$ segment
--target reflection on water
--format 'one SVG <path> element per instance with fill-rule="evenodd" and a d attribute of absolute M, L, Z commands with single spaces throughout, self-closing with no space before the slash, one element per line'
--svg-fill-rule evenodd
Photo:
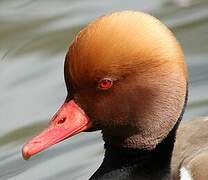
<path fill-rule="evenodd" d="M 188 107 L 183 120 L 187 120 L 199 116 L 204 116 L 208 115 L 208 63 L 207 59 L 208 55 L 208 1 L 204 0 L 170 1 L 165 0 L 149 1 L 141 1 L 133 0 L 120 2 L 119 0 L 106 1 L 86 0 L 56 1 L 4 0 L 0 2 L 0 112 L 0 179 L 68 179 L 87 179 L 95 170 L 99 165 L 102 160 L 103 150 L 103 143 L 99 132 L 91 133 L 83 133 L 48 150 L 28 161 L 24 161 L 21 156 L 21 147 L 25 141 L 45 127 L 49 119 L 64 100 L 66 93 L 63 77 L 63 60 L 69 44 L 80 29 L 91 20 L 102 15 L 113 11 L 120 10 L 130 9 L 147 11 L 159 18 L 169 26 L 174 32 L 184 48 L 190 72 L 190 95 Z"/>

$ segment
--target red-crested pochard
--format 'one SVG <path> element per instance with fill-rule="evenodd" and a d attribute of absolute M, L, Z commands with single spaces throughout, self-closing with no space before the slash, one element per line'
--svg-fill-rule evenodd
<path fill-rule="evenodd" d="M 183 114 L 187 98 L 187 72 L 182 49 L 173 35 L 168 28 L 155 18 L 145 13 L 128 11 L 118 12 L 100 18 L 90 24 L 80 32 L 71 45 L 65 59 L 65 80 L 68 92 L 65 102 L 54 116 L 48 128 L 39 135 L 28 142 L 23 149 L 23 155 L 26 160 L 34 155 L 67 138 L 84 131 L 102 130 L 103 138 L 105 142 L 105 157 L 100 167 L 93 175 L 91 179 L 114 179 L 168 180 L 172 179 L 171 174 L 171 160 L 175 139 L 176 131 Z"/>

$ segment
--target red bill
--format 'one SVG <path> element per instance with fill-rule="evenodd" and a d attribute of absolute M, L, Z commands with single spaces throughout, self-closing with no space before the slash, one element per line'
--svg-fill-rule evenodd
<path fill-rule="evenodd" d="M 62 106 L 54 116 L 48 128 L 46 129 L 27 143 L 23 148 L 22 152 L 24 159 L 28 159 L 32 156 L 48 148 L 53 145 L 62 141 L 74 135 L 84 131 L 88 129 L 91 125 L 90 121 L 88 117 L 82 109 L 72 100 L 71 101 L 64 103 Z"/>

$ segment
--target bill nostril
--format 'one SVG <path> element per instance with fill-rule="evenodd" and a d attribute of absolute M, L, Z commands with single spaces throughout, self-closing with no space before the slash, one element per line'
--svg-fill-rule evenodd
<path fill-rule="evenodd" d="M 34 143 L 32 144 L 37 144 L 42 142 L 40 140 L 36 140 L 32 142 Z"/>
<path fill-rule="evenodd" d="M 56 123 L 58 124 L 62 124 L 66 121 L 66 117 L 65 117 L 61 119 Z"/>

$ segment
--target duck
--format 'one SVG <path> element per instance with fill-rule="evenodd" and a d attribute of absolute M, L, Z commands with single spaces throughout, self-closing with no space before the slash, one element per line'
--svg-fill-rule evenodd
<path fill-rule="evenodd" d="M 67 93 L 66 98 L 63 104 L 51 119 L 49 126 L 38 135 L 30 140 L 23 146 L 22 153 L 24 159 L 28 159 L 33 156 L 66 139 L 82 132 L 88 132 L 101 130 L 104 143 L 105 152 L 103 161 L 100 166 L 90 178 L 92 180 L 102 179 L 125 180 L 153 180 L 170 180 L 177 176 L 172 175 L 172 171 L 178 173 L 178 168 L 181 164 L 176 163 L 179 159 L 182 163 L 184 157 L 178 152 L 177 143 L 175 143 L 176 133 L 182 118 L 187 103 L 188 91 L 188 73 L 183 50 L 173 34 L 165 25 L 156 18 L 146 13 L 135 11 L 123 11 L 112 13 L 101 17 L 91 23 L 78 33 L 69 48 L 65 58 L 64 69 L 64 74 Z M 172 158 L 173 153 L 178 158 Z M 203 158 L 204 154 L 200 154 Z M 174 150 L 174 143 L 176 146 Z"/>

